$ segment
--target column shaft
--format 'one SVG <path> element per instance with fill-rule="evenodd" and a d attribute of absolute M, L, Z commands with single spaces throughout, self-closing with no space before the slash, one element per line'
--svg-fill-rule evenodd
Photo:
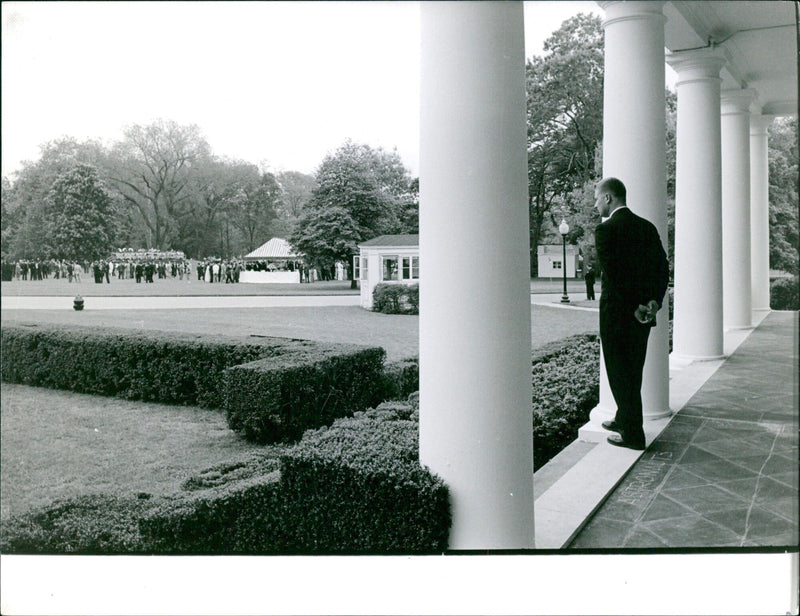
<path fill-rule="evenodd" d="M 656 226 L 666 250 L 667 235 L 665 153 L 664 32 L 663 2 L 657 1 L 601 2 L 606 12 L 605 29 L 604 128 L 603 139 L 603 177 L 616 176 L 626 185 L 628 205 L 632 211 L 648 219 Z M 658 326 L 651 332 L 643 377 L 642 394 L 645 422 L 669 414 L 668 330 L 667 303 L 660 313 Z M 606 376 L 604 362 L 601 356 L 600 375 L 600 404 L 592 411 L 591 420 L 595 425 L 614 416 L 616 406 Z"/>
<path fill-rule="evenodd" d="M 744 329 L 752 327 L 750 228 L 750 136 L 749 107 L 755 97 L 752 90 L 724 91 L 721 100 L 722 186 L 722 238 L 723 260 L 723 318 L 725 329 Z"/>
<path fill-rule="evenodd" d="M 716 359 L 723 356 L 722 252 L 720 106 L 720 71 L 726 60 L 704 51 L 670 55 L 668 61 L 678 73 L 677 92 L 678 101 L 677 118 L 675 252 L 675 271 L 673 355 L 692 360 Z"/>
<path fill-rule="evenodd" d="M 770 311 L 769 246 L 769 175 L 768 152 L 768 129 L 774 117 L 755 114 L 750 117 L 750 153 L 751 235 L 751 278 L 752 309 L 756 311 Z"/>
<path fill-rule="evenodd" d="M 521 2 L 425 2 L 421 6 L 420 240 L 423 274 L 420 303 L 420 460 L 444 480 L 450 489 L 453 517 L 449 546 L 454 549 L 510 549 L 534 547 L 529 260 L 523 6 Z"/>

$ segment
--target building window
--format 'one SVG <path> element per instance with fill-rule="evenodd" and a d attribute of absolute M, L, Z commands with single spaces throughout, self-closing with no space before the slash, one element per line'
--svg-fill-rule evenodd
<path fill-rule="evenodd" d="M 555 259 L 552 263 L 552 267 L 555 271 L 556 269 L 558 270 L 562 269 L 562 263 L 559 259 L 559 261 L 555 261 Z"/>
<path fill-rule="evenodd" d="M 402 277 L 406 280 L 419 280 L 419 257 L 403 257 L 402 262 L 402 270 L 403 268 Z"/>
<path fill-rule="evenodd" d="M 360 280 L 361 278 L 360 266 L 361 256 L 353 256 L 353 278 L 356 280 Z"/>
<path fill-rule="evenodd" d="M 395 281 L 399 280 L 399 271 L 398 262 L 399 260 L 397 256 L 384 256 L 382 259 L 382 275 L 381 279 L 384 281 Z"/>

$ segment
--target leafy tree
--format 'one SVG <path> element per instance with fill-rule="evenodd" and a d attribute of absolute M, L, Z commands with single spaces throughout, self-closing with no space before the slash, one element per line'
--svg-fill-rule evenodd
<path fill-rule="evenodd" d="M 40 146 L 40 158 L 36 161 L 25 161 L 19 171 L 12 175 L 13 181 L 7 179 L 8 185 L 3 192 L 3 253 L 14 258 L 42 259 L 52 257 L 55 247 L 48 234 L 46 219 L 47 196 L 56 178 L 76 165 L 82 163 L 99 166 L 104 159 L 105 151 L 99 143 L 92 141 L 80 143 L 70 136 L 48 142 Z"/>
<path fill-rule="evenodd" d="M 798 257 L 798 151 L 797 118 L 777 118 L 769 129 L 769 187 L 770 247 L 770 268 L 797 274 L 800 261 Z"/>
<path fill-rule="evenodd" d="M 410 186 L 408 174 L 397 152 L 388 153 L 382 149 L 375 149 L 348 140 L 332 154 L 326 156 L 316 174 L 317 186 L 301 212 L 290 238 L 292 245 L 303 253 L 314 263 L 322 267 L 332 267 L 336 261 L 345 262 L 353 286 L 352 258 L 357 252 L 358 243 L 382 234 L 399 232 L 401 228 L 400 210 Z"/>
<path fill-rule="evenodd" d="M 603 33 L 599 17 L 581 14 L 567 20 L 544 43 L 544 56 L 531 58 L 526 64 L 526 84 L 527 98 L 529 205 L 531 257 L 531 275 L 538 274 L 537 250 L 548 215 L 554 204 L 566 207 L 568 196 L 596 177 L 596 154 L 602 135 L 603 77 Z"/>
<path fill-rule="evenodd" d="M 271 225 L 277 216 L 276 208 L 281 196 L 281 189 L 274 175 L 267 172 L 238 187 L 235 193 L 229 197 L 229 217 L 231 222 L 244 238 L 246 252 L 251 252 L 271 233 Z"/>
<path fill-rule="evenodd" d="M 170 248 L 173 243 L 180 244 L 180 230 L 187 228 L 182 219 L 193 216 L 192 200 L 195 196 L 192 190 L 199 166 L 210 158 L 209 147 L 196 125 L 182 126 L 173 121 L 159 120 L 147 126 L 134 125 L 126 128 L 124 140 L 115 146 L 109 169 L 110 178 L 125 200 L 138 214 L 139 223 L 144 225 L 147 232 L 147 246 L 163 249 Z"/>
<path fill-rule="evenodd" d="M 54 257 L 79 261 L 89 261 L 106 257 L 113 246 L 114 217 L 113 202 L 96 169 L 90 165 L 78 164 L 73 168 L 59 175 L 53 183 L 47 197 L 47 215 L 46 226 Z"/>
<path fill-rule="evenodd" d="M 282 237 L 289 236 L 303 208 L 310 198 L 316 184 L 314 176 L 295 171 L 283 171 L 276 174 L 276 179 L 281 189 L 281 198 L 277 206 L 277 217 L 274 227 L 276 234 Z"/>

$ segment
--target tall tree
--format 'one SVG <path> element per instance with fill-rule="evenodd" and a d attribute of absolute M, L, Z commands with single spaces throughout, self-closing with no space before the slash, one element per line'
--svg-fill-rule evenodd
<path fill-rule="evenodd" d="M 796 118 L 777 118 L 769 129 L 769 192 L 770 242 L 770 268 L 797 274 L 800 261 L 798 250 L 798 126 Z"/>
<path fill-rule="evenodd" d="M 56 178 L 47 197 L 47 215 L 46 226 L 52 249 L 52 254 L 58 258 L 80 261 L 89 261 L 107 257 L 113 246 L 114 219 L 113 202 L 95 167 L 84 164 L 79 164 Z"/>
<path fill-rule="evenodd" d="M 5 233 L 3 239 L 4 244 L 3 249 L 6 254 L 15 258 L 34 258 L 38 259 L 52 257 L 53 244 L 48 235 L 46 220 L 47 197 L 56 178 L 76 165 L 82 163 L 98 166 L 102 164 L 106 150 L 98 143 L 93 141 L 79 142 L 70 136 L 47 142 L 40 146 L 40 158 L 35 161 L 25 161 L 20 170 L 13 175 L 8 188 L 3 195 Z"/>
<path fill-rule="evenodd" d="M 173 121 L 159 120 L 147 126 L 133 125 L 125 129 L 124 140 L 115 146 L 109 173 L 112 181 L 123 197 L 138 213 L 140 223 L 144 225 L 148 233 L 147 243 L 149 247 L 165 249 L 180 241 L 179 231 L 182 227 L 182 219 L 192 215 L 193 184 L 199 165 L 210 157 L 209 146 L 196 125 L 182 126 Z"/>
<path fill-rule="evenodd" d="M 541 239 L 546 217 L 555 203 L 562 206 L 569 195 L 596 177 L 595 155 L 602 136 L 603 72 L 603 33 L 599 17 L 583 14 L 579 14 L 567 20 L 544 43 L 544 56 L 531 58 L 527 63 L 526 74 L 528 125 L 528 157 L 531 270 L 532 276 L 538 273 L 537 249 Z"/>
<path fill-rule="evenodd" d="M 327 154 L 316 174 L 317 185 L 299 217 L 290 238 L 292 245 L 305 254 L 313 262 L 323 267 L 332 267 L 336 261 L 345 262 L 353 286 L 352 258 L 357 252 L 358 243 L 382 234 L 400 232 L 400 211 L 403 198 L 409 191 L 410 181 L 408 173 L 396 151 L 389 153 L 380 148 L 375 149 L 348 140 L 332 154 Z"/>
<path fill-rule="evenodd" d="M 250 252 L 263 242 L 272 231 L 271 225 L 277 216 L 277 206 L 281 197 L 281 189 L 273 173 L 265 172 L 253 180 L 243 184 L 237 188 L 235 193 L 229 197 L 229 216 L 231 223 L 243 236 L 245 243 L 245 251 Z"/>

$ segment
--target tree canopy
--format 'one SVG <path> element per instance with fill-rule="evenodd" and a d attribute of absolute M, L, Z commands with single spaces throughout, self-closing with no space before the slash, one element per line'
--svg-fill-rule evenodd
<path fill-rule="evenodd" d="M 290 242 L 314 263 L 324 267 L 331 267 L 335 261 L 346 263 L 352 281 L 352 258 L 358 251 L 358 243 L 382 234 L 398 233 L 403 230 L 403 221 L 409 221 L 408 210 L 414 208 L 414 186 L 398 154 L 355 143 L 348 140 L 334 152 L 325 157 L 316 174 L 316 186 L 300 212 Z"/>

